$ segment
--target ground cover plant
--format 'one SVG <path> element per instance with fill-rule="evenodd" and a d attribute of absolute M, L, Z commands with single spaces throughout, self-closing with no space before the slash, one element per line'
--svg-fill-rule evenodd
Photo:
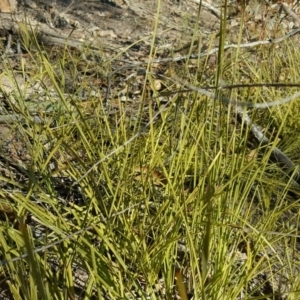
<path fill-rule="evenodd" d="M 283 17 L 274 23 L 276 28 L 262 27 L 256 40 L 245 43 L 251 12 L 258 4 L 242 3 L 237 13 L 239 26 L 232 36 L 228 28 L 230 6 L 226 4 L 213 11 L 219 14 L 220 30 L 202 45 L 200 40 L 202 4 L 197 5 L 198 12 L 195 20 L 183 19 L 183 24 L 192 32 L 190 45 L 177 44 L 180 53 L 169 51 L 159 58 L 157 38 L 160 26 L 162 2 L 158 0 L 151 35 L 106 58 L 103 50 L 87 43 L 80 50 L 72 41 L 72 30 L 65 44 L 46 45 L 42 36 L 28 24 L 20 24 L 17 37 L 3 39 L 0 84 L 1 97 L 0 232 L 1 273 L 0 294 L 5 299 L 299 299 L 300 291 L 299 267 L 299 182 L 297 166 L 299 143 L 297 139 L 297 101 L 281 101 L 297 93 L 299 54 L 296 36 L 290 37 L 278 24 L 284 23 Z M 139 64 L 120 64 L 127 50 L 144 41 L 148 43 L 147 60 Z M 269 42 L 253 45 L 257 40 Z M 257 132 L 265 138 L 257 139 Z M 277 99 L 280 104 L 271 106 Z"/>

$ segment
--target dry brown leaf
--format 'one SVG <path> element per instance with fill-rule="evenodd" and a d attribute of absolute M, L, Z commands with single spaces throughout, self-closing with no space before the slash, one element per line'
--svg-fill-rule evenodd
<path fill-rule="evenodd" d="M 9 201 L 2 199 L 0 201 L 0 220 L 8 220 L 10 223 L 15 224 L 16 218 L 17 218 L 17 214 L 12 206 Z"/>
<path fill-rule="evenodd" d="M 257 150 L 255 149 L 253 150 L 251 150 L 249 154 L 247 156 L 247 161 L 249 162 L 256 159 L 257 157 Z"/>
<path fill-rule="evenodd" d="M 138 173 L 138 175 L 134 177 L 135 180 L 140 181 L 147 179 L 149 179 L 153 180 L 154 185 L 158 186 L 162 186 L 167 184 L 168 182 L 167 178 L 160 172 L 155 170 L 152 170 L 147 167 L 143 167 L 137 166 L 134 171 L 136 173 Z"/>

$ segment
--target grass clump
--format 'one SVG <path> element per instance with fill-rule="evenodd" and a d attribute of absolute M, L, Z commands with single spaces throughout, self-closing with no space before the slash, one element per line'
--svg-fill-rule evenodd
<path fill-rule="evenodd" d="M 108 75 L 110 66 L 104 64 L 96 69 L 89 67 L 78 69 L 91 50 L 87 48 L 84 55 L 66 48 L 60 52 L 53 51 L 46 55 L 44 49 L 35 42 L 35 51 L 28 49 L 31 58 L 25 67 L 13 72 L 7 63 L 3 72 L 12 83 L 16 93 L 11 96 L 1 87 L 6 102 L 2 110 L 12 117 L 17 115 L 20 119 L 15 125 L 4 124 L 14 132 L 9 143 L 2 139 L 3 149 L 1 156 L 1 203 L 2 225 L 0 229 L 1 275 L 1 289 L 12 299 L 172 299 L 179 295 L 183 299 L 275 299 L 296 299 L 300 289 L 299 275 L 298 214 L 299 204 L 297 191 L 290 192 L 290 181 L 279 167 L 269 161 L 271 151 L 264 146 L 250 147 L 251 133 L 245 122 L 237 123 L 234 107 L 195 92 L 175 93 L 165 99 L 148 96 L 147 90 L 158 96 L 155 84 L 156 76 L 147 71 L 143 81 L 143 87 L 137 103 L 132 103 L 128 92 L 125 102 L 120 98 L 112 99 L 106 106 L 104 93 L 95 93 L 90 80 L 101 80 Z M 239 49 L 232 53 L 232 62 L 225 63 L 224 52 L 220 51 L 212 82 L 229 81 L 242 78 L 242 56 L 247 54 Z M 195 72 L 198 66 L 209 62 L 199 59 L 191 69 L 188 61 L 185 68 L 175 64 L 171 67 L 191 84 L 205 85 L 207 80 Z M 270 120 L 277 117 L 276 108 L 262 113 L 254 109 L 251 112 L 253 122 L 259 122 L 264 115 L 263 125 L 271 132 Z M 251 76 L 260 80 L 269 76 L 266 69 L 257 70 L 257 66 L 250 58 L 247 64 Z M 261 101 L 259 91 L 243 94 L 247 101 Z M 14 158 L 12 154 L 18 140 L 26 153 L 27 161 L 22 158 L 18 149 Z M 218 50 L 223 50 L 226 36 L 223 28 Z M 165 89 L 173 91 L 177 86 L 165 79 Z M 40 95 L 35 99 L 29 99 L 35 87 Z M 288 118 L 289 111 L 280 110 L 284 121 Z M 277 136 L 285 132 L 283 126 L 277 126 Z M 151 53 L 155 50 L 154 33 Z M 292 49 L 289 58 L 292 62 L 294 57 Z M 273 146 L 278 146 L 278 139 L 274 139 Z M 20 80 L 29 75 L 29 81 Z M 42 121 L 36 122 L 38 116 Z"/>

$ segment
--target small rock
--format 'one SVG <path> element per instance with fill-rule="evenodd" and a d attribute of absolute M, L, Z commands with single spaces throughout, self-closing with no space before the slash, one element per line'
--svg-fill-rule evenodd
<path fill-rule="evenodd" d="M 24 0 L 24 5 L 28 7 L 33 9 L 37 8 L 37 4 L 32 0 Z"/>
<path fill-rule="evenodd" d="M 114 39 L 118 37 L 117 36 L 114 32 L 113 30 L 102 30 L 101 32 L 100 30 L 98 35 L 101 37 L 109 37 Z"/>

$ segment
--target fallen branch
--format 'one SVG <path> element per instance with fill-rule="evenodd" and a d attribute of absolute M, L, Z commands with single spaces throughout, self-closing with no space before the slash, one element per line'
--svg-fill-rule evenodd
<path fill-rule="evenodd" d="M 289 4 L 283 3 L 280 5 L 279 12 L 280 15 L 281 11 L 283 11 L 288 15 L 294 19 L 297 24 L 298 22 L 298 26 L 300 26 L 300 19 L 297 14 L 290 9 L 288 5 Z"/>
<path fill-rule="evenodd" d="M 236 108 L 236 112 L 242 122 L 243 122 L 249 127 L 250 127 L 251 132 L 255 138 L 258 143 L 263 146 L 270 146 L 270 142 L 269 140 L 263 133 L 256 124 L 252 122 L 250 117 L 249 116 L 242 107 L 238 106 Z M 275 147 L 272 151 L 272 154 L 275 160 L 281 165 L 283 169 L 287 170 L 289 172 L 293 169 L 294 169 L 296 165 L 292 162 L 290 158 L 282 152 L 279 148 Z M 300 178 L 300 172 L 298 177 Z"/>
<path fill-rule="evenodd" d="M 157 75 L 160 77 L 171 80 L 184 86 L 189 89 L 187 90 L 190 91 L 195 91 L 212 99 L 214 99 L 223 103 L 243 107 L 255 108 L 260 109 L 268 108 L 288 103 L 296 99 L 299 99 L 300 95 L 300 91 L 292 95 L 282 99 L 269 102 L 265 103 L 258 103 L 246 102 L 235 100 L 234 100 L 227 98 L 220 98 L 219 96 L 212 92 L 208 91 L 209 87 L 201 88 L 196 87 L 187 83 L 179 78 L 172 78 L 167 76 L 161 75 Z M 224 87 L 231 88 L 231 86 L 229 85 L 224 85 Z M 223 87 L 222 84 L 219 88 L 220 91 Z M 215 87 L 210 88 L 215 90 Z M 263 83 L 262 86 L 264 86 Z"/>
<path fill-rule="evenodd" d="M 248 126 L 249 126 L 252 133 L 257 142 L 261 145 L 270 147 L 270 141 L 263 133 L 256 124 L 251 121 L 251 119 L 244 109 L 245 107 L 260 108 L 265 108 L 283 104 L 291 101 L 300 97 L 300 91 L 286 98 L 271 102 L 267 103 L 255 103 L 245 102 L 234 100 L 227 98 L 221 98 L 216 94 L 207 90 L 193 86 L 177 78 L 176 79 L 161 75 L 159 76 L 173 81 L 181 84 L 189 89 L 184 92 L 195 91 L 212 99 L 219 101 L 223 103 L 232 105 L 236 107 L 236 112 L 239 118 L 240 122 L 244 122 Z M 273 160 L 280 165 L 284 172 L 290 175 L 292 170 L 294 170 L 296 166 L 287 155 L 285 155 L 279 148 L 275 147 L 272 150 L 272 156 Z M 293 183 L 297 188 L 300 188 L 300 170 L 294 174 Z"/>
<path fill-rule="evenodd" d="M 21 27 L 24 27 L 24 24 L 34 32 L 36 33 L 39 41 L 47 45 L 70 46 L 80 50 L 84 49 L 88 45 L 91 51 L 98 51 L 104 48 L 111 50 L 114 50 L 109 46 L 102 45 L 97 47 L 97 41 L 91 35 L 90 38 L 82 39 L 82 33 L 78 32 L 76 28 L 63 30 L 50 27 L 49 25 L 33 20 L 28 20 L 25 15 L 20 13 L 21 14 L 9 15 L 1 15 L 0 22 L 0 30 L 19 32 Z M 232 48 L 249 48 L 259 46 L 261 45 L 274 44 L 281 42 L 299 33 L 300 32 L 300 28 L 293 29 L 284 36 L 274 39 L 270 39 L 241 44 L 232 44 L 224 46 L 224 50 Z M 176 57 L 175 58 L 171 57 L 150 60 L 134 64 L 136 66 L 145 65 L 149 63 L 156 63 L 177 62 L 190 59 L 197 59 L 215 54 L 219 51 L 219 47 L 203 53 Z M 129 60 L 128 63 L 132 64 Z"/>
<path fill-rule="evenodd" d="M 179 82 L 190 89 L 195 91 L 212 99 L 220 101 L 227 104 L 236 105 L 236 112 L 239 117 L 240 122 L 244 122 L 249 128 L 257 142 L 261 145 L 271 147 L 269 139 L 266 137 L 256 124 L 252 122 L 248 114 L 245 112 L 244 107 L 263 108 L 269 107 L 282 104 L 291 101 L 300 97 L 300 92 L 296 93 L 295 94 L 284 99 L 279 100 L 268 103 L 254 103 L 244 102 L 228 99 L 223 98 L 219 99 L 218 95 L 203 89 L 199 89 L 186 83 L 183 83 L 180 79 Z M 275 147 L 272 150 L 271 158 L 282 168 L 284 172 L 290 175 L 296 166 L 289 157 L 282 152 L 279 148 Z M 292 182 L 295 187 L 300 188 L 300 170 L 295 171 Z"/>

